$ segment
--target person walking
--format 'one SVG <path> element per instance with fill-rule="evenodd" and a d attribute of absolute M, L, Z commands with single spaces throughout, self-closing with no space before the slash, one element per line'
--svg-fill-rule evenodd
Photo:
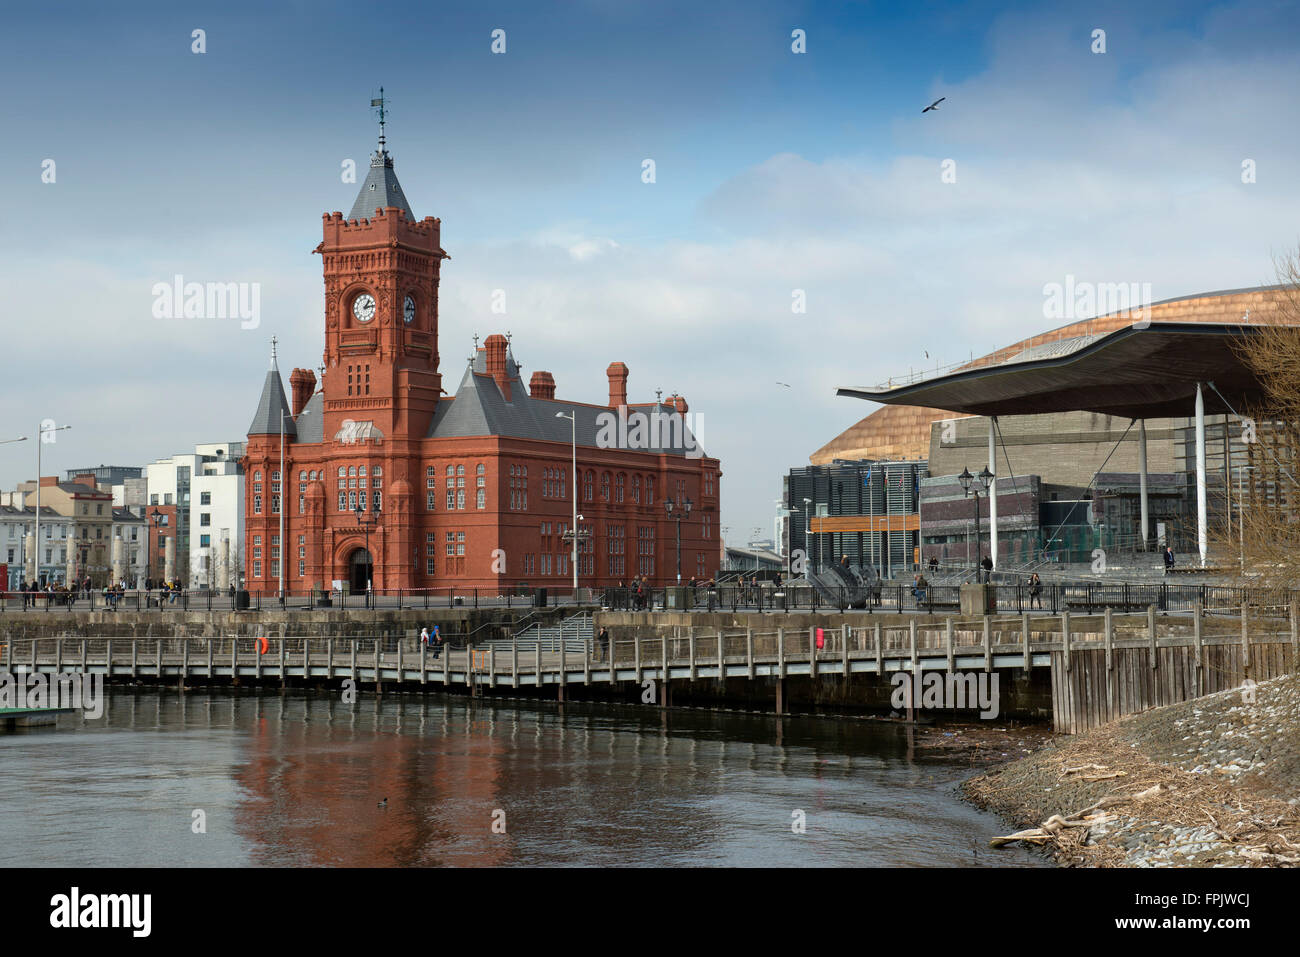
<path fill-rule="evenodd" d="M 609 634 L 607 628 L 602 627 L 598 637 L 600 653 L 599 661 L 605 661 L 608 652 L 609 640 Z"/>
<path fill-rule="evenodd" d="M 433 648 L 433 657 L 435 660 L 440 658 L 443 647 L 443 640 L 440 631 L 439 626 L 435 624 L 430 642 Z"/>
<path fill-rule="evenodd" d="M 421 631 L 419 637 L 421 650 L 427 649 L 430 642 L 430 638 L 427 626 L 421 628 Z"/>
<path fill-rule="evenodd" d="M 1167 545 L 1165 548 L 1163 556 L 1166 574 L 1173 570 L 1175 563 L 1175 557 L 1171 547 Z"/>
<path fill-rule="evenodd" d="M 987 583 L 991 581 L 991 573 L 994 567 L 993 562 L 990 556 L 985 556 L 981 563 L 981 566 L 983 570 L 983 582 Z"/>

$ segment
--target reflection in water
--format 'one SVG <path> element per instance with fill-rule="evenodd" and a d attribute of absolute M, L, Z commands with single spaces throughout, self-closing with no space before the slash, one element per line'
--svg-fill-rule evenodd
<path fill-rule="evenodd" d="M 1045 860 L 1027 850 L 985 851 L 987 837 L 1004 829 L 994 818 L 959 801 L 953 788 L 969 767 L 915 750 L 911 729 L 876 723 L 534 701 L 473 702 L 448 696 L 364 698 L 353 706 L 321 694 L 115 693 L 102 721 L 61 715 L 57 727 L 1 736 L 0 865 L 317 866 L 689 865 L 983 865 L 1042 866 Z M 206 815 L 206 834 L 191 832 L 195 809 Z M 806 834 L 792 833 L 798 811 L 806 815 Z M 504 813 L 505 834 L 492 830 Z"/>

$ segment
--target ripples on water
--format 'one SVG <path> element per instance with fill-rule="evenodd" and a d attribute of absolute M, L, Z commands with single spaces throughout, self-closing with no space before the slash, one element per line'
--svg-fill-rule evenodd
<path fill-rule="evenodd" d="M 987 848 L 987 838 L 1006 827 L 958 798 L 954 785 L 971 772 L 967 762 L 915 752 L 904 727 L 870 722 L 625 707 L 516 701 L 471 704 L 465 697 L 366 697 L 351 707 L 326 694 L 197 694 L 115 693 L 102 721 L 60 715 L 57 727 L 0 734 L 0 866 L 478 866 L 482 865 L 671 866 L 1044 866 L 1045 860 L 1030 850 Z M 206 835 L 190 830 L 195 809 L 206 812 Z M 806 834 L 791 832 L 796 810 L 806 814 Z M 491 829 L 503 811 L 506 834 Z"/>

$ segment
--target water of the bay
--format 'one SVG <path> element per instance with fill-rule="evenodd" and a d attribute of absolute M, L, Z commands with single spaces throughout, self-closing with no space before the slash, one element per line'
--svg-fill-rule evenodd
<path fill-rule="evenodd" d="M 327 694 L 191 693 L 114 692 L 101 720 L 61 714 L 56 726 L 0 734 L 0 866 L 478 866 L 482 865 L 661 866 L 1046 866 L 1044 858 L 1028 849 L 988 849 L 988 837 L 1007 831 L 996 818 L 961 801 L 954 786 L 973 772 L 968 761 L 918 751 L 907 728 L 887 723 L 618 706 L 511 700 L 473 703 L 462 696 L 366 696 L 350 706 Z"/>

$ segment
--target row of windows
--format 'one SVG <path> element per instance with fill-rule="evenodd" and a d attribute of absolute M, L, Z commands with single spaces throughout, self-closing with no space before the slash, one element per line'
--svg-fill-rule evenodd
<path fill-rule="evenodd" d="M 599 479 L 601 501 L 623 504 L 629 500 L 634 504 L 654 505 L 654 477 L 632 474 L 630 484 L 626 473 L 602 472 Z M 338 511 L 355 510 L 367 496 L 345 496 L 343 492 L 367 488 L 367 466 L 338 467 Z M 446 470 L 446 507 L 449 511 L 466 509 L 465 465 L 447 465 Z M 510 465 L 509 482 L 511 510 L 527 510 L 528 466 Z M 544 498 L 567 498 L 567 473 L 564 469 L 545 467 L 541 491 Z M 486 509 L 486 466 L 480 463 L 475 466 L 475 508 Z M 299 474 L 298 513 L 305 513 L 306 482 L 323 479 L 323 472 L 302 470 Z M 436 511 L 436 473 L 434 465 L 426 467 L 426 510 Z M 280 476 L 278 470 L 271 473 L 271 514 L 278 514 L 280 509 Z M 253 514 L 262 514 L 262 474 L 260 470 L 254 473 Z M 596 473 L 588 469 L 583 478 L 583 499 L 594 502 Z M 369 489 L 374 490 L 382 488 L 382 468 L 376 465 L 370 474 Z M 714 495 L 714 473 L 709 472 L 704 475 L 706 495 Z M 374 511 L 380 511 L 381 496 L 374 494 L 370 500 Z M 678 480 L 678 498 L 684 496 L 685 481 Z M 210 493 L 203 492 L 201 504 L 210 504 Z M 711 537 L 706 527 L 706 538 Z"/>
<path fill-rule="evenodd" d="M 370 378 L 369 363 L 363 365 L 347 366 L 347 395 L 351 396 L 355 385 L 357 395 L 370 395 Z"/>

